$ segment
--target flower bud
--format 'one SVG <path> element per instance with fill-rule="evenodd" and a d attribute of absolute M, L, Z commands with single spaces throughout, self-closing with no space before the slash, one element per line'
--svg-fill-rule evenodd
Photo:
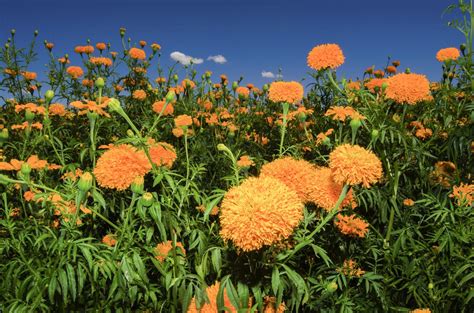
<path fill-rule="evenodd" d="M 93 178 L 92 174 L 90 172 L 86 172 L 82 174 L 78 182 L 78 189 L 84 193 L 89 191 L 92 186 Z"/>
<path fill-rule="evenodd" d="M 305 122 L 307 117 L 306 113 L 302 112 L 297 115 L 297 116 L 300 122 L 304 123 Z"/>
<path fill-rule="evenodd" d="M 128 129 L 126 133 L 128 137 L 133 138 L 135 136 L 134 132 L 130 129 Z"/>
<path fill-rule="evenodd" d="M 15 29 L 11 29 L 11 35 L 13 35 L 17 32 L 16 31 Z"/>
<path fill-rule="evenodd" d="M 232 89 L 235 91 L 238 87 L 238 83 L 234 81 L 232 85 Z"/>
<path fill-rule="evenodd" d="M 26 121 L 30 122 L 35 118 L 35 114 L 32 112 L 30 111 L 32 110 L 27 109 L 25 112 L 25 117 Z"/>
<path fill-rule="evenodd" d="M 212 77 L 211 76 L 211 72 L 210 71 L 206 71 L 205 73 L 205 77 L 208 78 Z"/>
<path fill-rule="evenodd" d="M 229 149 L 223 144 L 221 143 L 217 145 L 217 149 L 220 151 L 226 151 Z"/>
<path fill-rule="evenodd" d="M 406 68 L 405 71 L 406 74 L 410 74 L 411 72 L 410 68 Z"/>
<path fill-rule="evenodd" d="M 331 293 L 335 292 L 338 288 L 338 286 L 336 282 L 335 281 L 328 283 L 326 286 L 326 290 Z"/>
<path fill-rule="evenodd" d="M 100 89 L 104 87 L 105 86 L 105 82 L 103 78 L 102 77 L 98 77 L 100 78 L 97 78 L 95 82 L 95 86 Z"/>
<path fill-rule="evenodd" d="M 45 93 L 44 97 L 46 102 L 48 103 L 51 102 L 52 98 L 53 100 L 54 95 L 54 91 L 51 90 L 47 90 Z"/>
<path fill-rule="evenodd" d="M 140 194 L 142 194 L 144 191 L 144 177 L 142 176 L 137 176 L 133 181 L 131 185 L 131 189 L 133 193 Z"/>
<path fill-rule="evenodd" d="M 0 142 L 5 141 L 9 138 L 9 133 L 7 128 L 4 128 L 0 133 Z"/>
<path fill-rule="evenodd" d="M 372 140 L 375 140 L 379 135 L 379 131 L 377 129 L 373 129 L 371 132 L 371 136 Z"/>
<path fill-rule="evenodd" d="M 268 84 L 264 84 L 262 87 L 262 89 L 264 92 L 268 91 L 269 87 L 269 85 Z"/>
<path fill-rule="evenodd" d="M 167 94 L 165 98 L 166 102 L 169 103 L 173 102 L 175 100 L 176 96 L 175 92 L 171 90 L 167 93 Z"/>
<path fill-rule="evenodd" d="M 463 54 L 463 56 L 466 49 L 466 43 L 465 45 L 464 43 L 460 45 L 460 49 Z"/>
<path fill-rule="evenodd" d="M 31 166 L 26 162 L 22 164 L 21 167 L 20 171 L 22 175 L 27 176 L 31 173 Z"/>
<path fill-rule="evenodd" d="M 360 127 L 362 123 L 360 119 L 359 118 L 356 118 L 352 119 L 350 123 L 350 127 L 352 128 L 352 131 L 357 131 L 359 127 Z"/>
<path fill-rule="evenodd" d="M 154 201 L 154 197 L 153 196 L 150 192 L 147 192 L 143 194 L 140 200 L 142 205 L 146 207 L 148 207 L 152 205 Z"/>
<path fill-rule="evenodd" d="M 434 284 L 433 283 L 429 283 L 428 285 L 428 289 L 433 289 L 434 288 Z"/>
<path fill-rule="evenodd" d="M 179 78 L 177 74 L 173 75 L 173 78 L 172 78 L 175 83 L 178 82 Z"/>
<path fill-rule="evenodd" d="M 38 36 L 39 32 L 40 31 L 36 30 L 35 29 L 34 34 L 35 37 Z"/>
<path fill-rule="evenodd" d="M 120 101 L 115 98 L 111 98 L 108 102 L 108 106 L 111 111 L 119 112 L 123 110 L 121 106 Z"/>

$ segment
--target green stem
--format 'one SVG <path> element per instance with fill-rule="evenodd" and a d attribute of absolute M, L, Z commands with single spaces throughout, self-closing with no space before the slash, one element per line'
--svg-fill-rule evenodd
<path fill-rule="evenodd" d="M 282 103 L 283 109 L 283 121 L 281 129 L 281 136 L 279 150 L 279 154 L 280 158 L 282 156 L 284 141 L 286 131 L 287 117 L 289 108 L 289 104 L 287 102 L 283 102 L 285 103 Z"/>
<path fill-rule="evenodd" d="M 339 86 L 334 80 L 332 73 L 332 71 L 328 71 L 327 74 L 328 72 L 328 77 L 333 86 L 340 92 L 343 93 L 342 89 Z"/>

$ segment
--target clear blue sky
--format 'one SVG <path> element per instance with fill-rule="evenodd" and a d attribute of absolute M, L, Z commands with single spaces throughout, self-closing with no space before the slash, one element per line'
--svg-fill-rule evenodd
<path fill-rule="evenodd" d="M 0 22 L 0 43 L 5 43 L 11 28 L 16 28 L 18 42 L 25 45 L 36 28 L 40 31 L 40 55 L 32 70 L 44 73 L 47 54 L 42 45 L 43 39 L 55 43 L 54 52 L 58 56 L 68 52 L 72 57 L 72 63 L 77 64 L 78 59 L 72 51 L 75 45 L 85 44 L 86 39 L 91 39 L 94 44 L 99 41 L 110 42 L 113 50 L 120 49 L 119 27 L 125 27 L 133 42 L 145 39 L 148 43 L 157 42 L 162 46 L 162 64 L 166 66 L 173 64 L 169 53 L 178 51 L 196 58 L 204 58 L 204 63 L 194 66 L 200 72 L 211 69 L 215 80 L 220 73 L 226 73 L 232 81 L 244 75 L 244 83 L 254 83 L 259 86 L 272 80 L 261 76 L 261 71 L 269 71 L 276 73 L 281 66 L 284 80 L 299 80 L 307 76 L 306 56 L 313 46 L 324 43 L 336 43 L 342 46 L 347 61 L 338 71 L 339 75 L 355 77 L 369 66 L 383 67 L 388 56 L 401 61 L 401 68 L 410 67 L 413 72 L 425 74 L 432 80 L 438 80 L 442 69 L 434 57 L 438 49 L 450 46 L 459 46 L 463 39 L 459 32 L 447 26 L 447 22 L 456 16 L 452 14 L 442 16 L 443 9 L 458 0 L 340 0 L 332 1 L 302 0 L 240 1 L 236 0 L 174 1 L 133 1 L 113 0 L 46 1 L 0 0 L 2 11 Z M 224 64 L 218 64 L 207 60 L 208 56 L 222 54 L 228 61 Z"/>

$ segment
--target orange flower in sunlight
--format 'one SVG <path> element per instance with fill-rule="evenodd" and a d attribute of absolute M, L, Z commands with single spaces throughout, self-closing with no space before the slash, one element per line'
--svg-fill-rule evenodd
<path fill-rule="evenodd" d="M 219 312 L 217 301 L 220 286 L 220 282 L 216 282 L 215 284 L 207 287 L 206 290 L 207 297 L 209 301 L 206 301 L 200 305 L 196 301 L 196 297 L 193 297 L 186 313 L 214 313 Z M 236 313 L 239 311 L 232 305 L 227 293 L 227 290 L 224 290 L 223 295 L 223 304 L 226 309 L 226 312 L 232 313 Z"/>
<path fill-rule="evenodd" d="M 89 60 L 92 64 L 97 65 L 105 65 L 103 66 L 108 67 L 112 66 L 112 62 L 113 63 L 111 59 L 106 57 L 91 57 Z"/>
<path fill-rule="evenodd" d="M 287 309 L 285 304 L 281 302 L 278 308 L 276 308 L 276 303 L 277 301 L 275 297 L 266 296 L 264 299 L 265 306 L 264 309 L 263 313 L 284 313 L 286 310 Z"/>
<path fill-rule="evenodd" d="M 294 81 L 288 82 L 278 81 L 271 83 L 269 88 L 268 97 L 271 101 L 276 102 L 287 102 L 291 104 L 294 104 L 302 100 L 304 94 L 304 90 L 303 86 L 299 83 Z"/>
<path fill-rule="evenodd" d="M 187 89 L 185 88 L 189 88 L 191 89 L 195 88 L 196 85 L 195 85 L 194 81 L 193 81 L 189 79 L 184 79 L 181 83 L 182 88 Z"/>
<path fill-rule="evenodd" d="M 343 185 L 335 182 L 332 176 L 332 172 L 330 168 L 326 167 L 320 167 L 315 170 L 313 174 L 313 178 L 310 182 L 310 192 L 309 197 L 310 201 L 327 211 L 331 211 L 335 206 L 337 202 L 342 191 Z M 358 205 L 353 197 L 352 190 L 350 190 L 347 194 L 345 198 L 339 208 L 340 211 L 342 207 L 350 206 L 353 208 Z"/>
<path fill-rule="evenodd" d="M 366 82 L 364 85 L 367 89 L 368 90 L 373 93 L 382 91 L 383 84 L 387 82 L 387 78 L 373 78 Z"/>
<path fill-rule="evenodd" d="M 334 222 L 337 227 L 340 231 L 343 234 L 356 237 L 364 238 L 368 232 L 368 228 L 369 224 L 363 220 L 357 217 L 353 214 L 348 216 L 345 216 L 339 213 L 336 218 L 335 222 Z"/>
<path fill-rule="evenodd" d="M 357 262 L 351 259 L 346 259 L 343 264 L 343 266 L 337 269 L 337 272 L 344 274 L 345 276 L 360 277 L 365 274 L 365 271 L 361 269 L 357 266 Z"/>
<path fill-rule="evenodd" d="M 245 251 L 258 250 L 265 246 L 269 246 L 289 237 L 298 225 L 303 216 L 303 205 L 295 191 L 289 188 L 283 183 L 273 177 L 263 176 L 258 178 L 252 177 L 245 180 L 240 186 L 236 186 L 230 189 L 225 195 L 221 205 L 220 220 L 221 228 L 220 235 L 226 241 L 232 241 L 235 246 Z"/>
<path fill-rule="evenodd" d="M 110 117 L 110 116 L 106 111 L 102 110 L 107 107 L 108 103 L 108 99 L 104 97 L 101 104 L 97 104 L 95 101 L 85 100 L 86 104 L 82 101 L 74 101 L 70 103 L 70 105 L 80 110 L 78 114 L 78 115 L 82 115 L 86 114 L 90 111 L 106 117 Z"/>
<path fill-rule="evenodd" d="M 23 72 L 21 73 L 23 77 L 27 80 L 35 80 L 37 77 L 37 73 L 33 72 Z"/>
<path fill-rule="evenodd" d="M 21 169 L 22 164 L 27 163 L 33 171 L 34 170 L 49 169 L 48 167 L 48 163 L 46 160 L 42 160 L 36 155 L 31 155 L 27 160 L 26 162 L 15 159 L 11 159 L 10 162 L 0 162 L 0 170 L 11 171 L 20 171 Z"/>
<path fill-rule="evenodd" d="M 356 185 L 361 184 L 366 188 L 370 188 L 370 185 L 379 181 L 382 176 L 382 164 L 379 158 L 371 151 L 365 149 L 357 145 L 343 144 L 334 149 L 329 156 L 329 166 L 332 170 L 334 181 L 340 184 Z"/>
<path fill-rule="evenodd" d="M 96 48 L 100 51 L 105 50 L 107 46 L 105 43 L 101 42 L 100 42 L 96 44 Z"/>
<path fill-rule="evenodd" d="M 146 54 L 144 50 L 137 48 L 134 47 L 130 49 L 128 53 L 131 58 L 139 60 L 143 60 L 146 58 Z"/>
<path fill-rule="evenodd" d="M 133 98 L 141 101 L 145 100 L 147 96 L 146 92 L 144 90 L 138 89 L 139 90 L 135 90 L 132 95 Z"/>
<path fill-rule="evenodd" d="M 174 111 L 174 108 L 172 103 L 170 103 L 166 104 L 167 103 L 163 100 L 164 101 L 158 101 L 154 103 L 153 102 L 152 108 L 155 113 L 160 114 L 160 113 L 164 116 L 173 115 Z"/>
<path fill-rule="evenodd" d="M 161 262 L 163 262 L 173 249 L 173 243 L 172 241 L 169 241 L 158 244 L 155 248 L 154 250 L 155 252 L 155 258 Z M 175 247 L 180 249 L 182 253 L 182 254 L 186 256 L 186 252 L 181 242 L 176 242 L 176 243 Z"/>
<path fill-rule="evenodd" d="M 422 101 L 428 101 L 433 99 L 430 92 L 430 84 L 428 79 L 424 75 L 416 74 L 411 74 L 401 73 L 393 76 L 387 79 L 386 97 L 395 101 L 398 103 L 406 103 L 412 105 Z"/>
<path fill-rule="evenodd" d="M 345 58 L 341 49 L 338 44 L 323 44 L 314 47 L 309 53 L 307 57 L 307 65 L 311 68 L 317 70 L 322 70 L 328 68 L 334 69 L 340 66 L 344 63 Z"/>
<path fill-rule="evenodd" d="M 305 160 L 298 160 L 291 157 L 284 157 L 275 160 L 262 166 L 260 175 L 272 177 L 279 180 L 288 187 L 296 192 L 302 202 L 311 202 L 311 190 L 312 182 L 315 176 L 316 166 Z"/>
<path fill-rule="evenodd" d="M 87 54 L 92 54 L 94 51 L 94 47 L 90 45 L 86 45 L 88 46 L 84 46 L 83 49 L 84 53 Z"/>
<path fill-rule="evenodd" d="M 448 197 L 455 198 L 458 206 L 471 206 L 474 202 L 474 184 L 468 184 L 462 183 L 458 186 L 454 186 L 452 192 Z"/>
<path fill-rule="evenodd" d="M 242 155 L 237 162 L 237 166 L 244 168 L 246 167 L 250 167 L 254 165 L 255 164 L 249 156 L 245 155 Z"/>
<path fill-rule="evenodd" d="M 77 66 L 69 66 L 66 71 L 73 79 L 76 79 L 82 76 L 84 73 L 81 67 Z"/>
<path fill-rule="evenodd" d="M 116 245 L 117 241 L 116 236 L 112 234 L 106 234 L 102 239 L 102 243 L 106 244 L 107 246 L 112 247 Z"/>
<path fill-rule="evenodd" d="M 165 142 L 156 142 L 152 139 L 148 141 L 150 145 L 149 150 L 150 156 L 153 162 L 158 166 L 165 166 L 171 168 L 173 164 L 177 157 L 176 151 L 173 146 Z"/>
<path fill-rule="evenodd" d="M 180 115 L 175 118 L 174 120 L 175 126 L 179 128 L 184 127 L 191 126 L 193 122 L 192 118 L 188 115 L 184 114 L 185 115 Z"/>
<path fill-rule="evenodd" d="M 413 206 L 415 204 L 414 200 L 410 199 L 411 198 L 407 198 L 403 200 L 403 205 L 409 207 Z"/>
<path fill-rule="evenodd" d="M 459 58 L 460 54 L 459 50 L 457 48 L 453 47 L 449 47 L 449 48 L 440 49 L 437 53 L 436 55 L 436 59 L 440 62 L 444 62 L 450 60 L 456 60 Z"/>
<path fill-rule="evenodd" d="M 428 308 L 416 308 L 418 309 L 411 310 L 410 313 L 431 313 L 432 311 Z"/>
<path fill-rule="evenodd" d="M 145 175 L 150 171 L 151 166 L 144 152 L 142 151 L 137 151 L 134 147 L 124 144 L 123 145 L 115 146 L 109 149 L 100 156 L 93 172 L 99 185 L 103 187 L 119 190 L 120 191 L 128 188 L 136 177 Z"/>
<path fill-rule="evenodd" d="M 237 95 L 242 97 L 244 98 L 248 98 L 250 94 L 250 92 L 249 88 L 241 86 L 240 86 L 238 87 L 237 87 L 236 91 Z"/>
<path fill-rule="evenodd" d="M 352 119 L 357 119 L 362 120 L 367 119 L 363 115 L 359 113 L 353 108 L 349 106 L 333 106 L 328 109 L 324 115 L 325 116 L 330 116 L 333 120 L 337 121 L 341 121 L 344 122 L 348 117 Z"/>
<path fill-rule="evenodd" d="M 66 111 L 65 106 L 59 103 L 54 103 L 49 106 L 49 115 L 52 116 L 61 116 L 61 117 L 66 115 Z"/>

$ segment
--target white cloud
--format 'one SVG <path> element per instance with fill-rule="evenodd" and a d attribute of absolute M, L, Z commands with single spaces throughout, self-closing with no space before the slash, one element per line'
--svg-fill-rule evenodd
<path fill-rule="evenodd" d="M 223 64 L 227 62 L 226 58 L 222 55 L 218 54 L 220 55 L 210 56 L 206 59 L 209 60 L 214 61 L 214 62 L 219 64 Z"/>
<path fill-rule="evenodd" d="M 279 74 L 274 74 L 273 72 L 267 71 L 262 71 L 261 74 L 262 77 L 267 78 L 282 78 L 283 76 L 284 75 L 277 73 Z"/>
<path fill-rule="evenodd" d="M 199 64 L 203 63 L 204 60 L 200 58 L 195 58 L 184 54 L 184 53 L 177 51 L 175 51 L 170 54 L 171 59 L 180 63 L 184 65 L 188 65 L 192 62 L 194 64 Z"/>

